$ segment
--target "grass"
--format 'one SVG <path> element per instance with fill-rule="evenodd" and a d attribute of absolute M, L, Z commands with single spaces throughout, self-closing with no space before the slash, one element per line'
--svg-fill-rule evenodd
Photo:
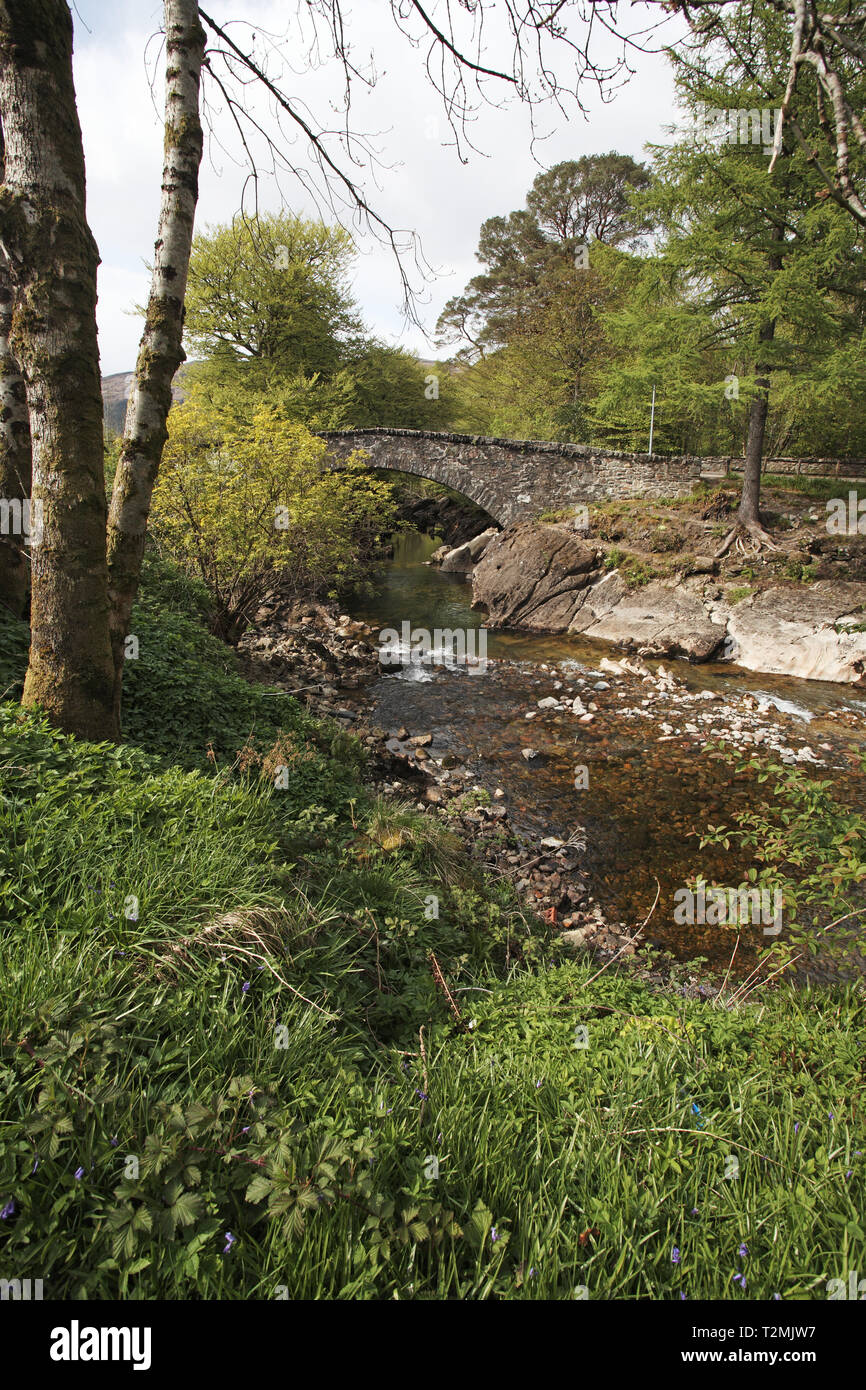
<path fill-rule="evenodd" d="M 632 976 L 564 958 L 504 884 L 481 880 L 445 824 L 369 793 L 355 741 L 283 699 L 277 726 L 269 693 L 243 683 L 224 649 L 211 646 L 190 591 L 167 597 L 164 573 L 141 604 L 161 709 L 132 681 L 127 716 L 140 747 L 78 744 L 9 702 L 0 707 L 0 1089 L 0 1278 L 43 1278 L 46 1298 L 309 1299 L 825 1298 L 827 1281 L 865 1267 L 862 1072 L 863 994 L 854 988 L 798 993 L 785 985 L 730 1009 L 647 988 Z M 0 625 L 0 670 L 12 677 L 21 632 Z M 290 789 L 275 787 L 275 764 L 290 766 Z M 178 676 L 187 638 L 196 655 Z"/>

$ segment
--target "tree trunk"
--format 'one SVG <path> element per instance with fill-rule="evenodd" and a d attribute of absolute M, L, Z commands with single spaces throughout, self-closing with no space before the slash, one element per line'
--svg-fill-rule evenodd
<path fill-rule="evenodd" d="M 756 385 L 757 393 L 750 403 L 744 471 L 744 478 L 738 518 L 743 525 L 760 527 L 759 503 L 763 453 L 770 387 L 770 367 L 759 363 L 757 367 Z M 775 331 L 775 320 L 768 320 L 759 329 L 759 342 L 768 343 L 773 340 Z"/>
<path fill-rule="evenodd" d="M 115 479 L 108 524 L 108 556 L 111 605 L 110 629 L 115 673 L 115 712 L 119 721 L 125 640 L 138 587 L 151 501 L 167 433 L 172 380 L 184 356 L 182 346 L 183 314 L 203 144 L 199 107 L 199 88 L 205 41 L 196 0 L 165 0 L 166 55 L 165 152 L 161 207 L 150 294 L 126 421 L 122 450 Z"/>
<path fill-rule="evenodd" d="M 14 292 L 8 269 L 0 254 L 0 501 L 11 504 L 5 516 L 6 527 L 0 530 L 0 604 L 19 618 L 27 616 L 30 588 L 30 557 L 23 534 L 15 534 L 11 521 L 18 507 L 22 509 L 29 500 L 31 491 L 31 443 L 25 381 L 10 348 Z"/>
<path fill-rule="evenodd" d="M 102 405 L 95 309 L 98 252 L 86 220 L 84 159 L 72 75 L 72 20 L 66 0 L 0 0 L 0 111 L 5 143 L 5 181 L 0 194 L 0 240 L 15 290 L 10 344 L 25 382 L 32 440 L 32 491 L 34 508 L 41 509 L 42 540 L 32 548 L 31 648 L 23 704 L 43 706 L 56 726 L 94 740 L 118 736 L 113 710 L 113 666 L 109 636 Z"/>

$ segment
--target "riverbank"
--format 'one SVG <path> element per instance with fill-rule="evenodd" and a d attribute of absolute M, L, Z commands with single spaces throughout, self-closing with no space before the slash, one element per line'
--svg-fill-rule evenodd
<path fill-rule="evenodd" d="M 497 833 L 522 818 L 520 804 L 475 793 L 472 764 L 454 757 L 462 796 L 417 810 L 439 742 L 410 718 L 408 696 L 423 689 L 470 715 L 495 706 L 489 674 L 511 699 L 514 664 L 498 660 L 482 680 L 459 672 L 424 680 L 374 677 L 373 687 L 403 705 L 402 755 L 355 738 L 302 704 L 318 695 L 242 680 L 233 652 L 206 632 L 193 594 L 176 576 L 150 571 L 134 618 L 143 656 L 128 684 L 124 719 L 135 748 L 79 743 L 9 701 L 0 706 L 0 941 L 3 1090 L 0 1119 L 0 1278 L 42 1279 L 45 1299 L 365 1299 L 374 1300 L 819 1299 L 863 1264 L 864 1130 L 857 1102 L 864 1007 L 861 990 L 707 982 L 704 967 L 624 954 L 614 962 L 570 954 L 542 913 L 527 911 L 517 884 L 538 872 Z M 20 679 L 27 629 L 0 619 L 0 675 L 4 689 Z M 538 700 L 565 704 L 552 669 L 521 673 Z M 397 768 L 412 793 L 383 796 L 368 782 Z M 317 627 L 316 643 L 375 645 L 358 629 L 340 638 Z M 541 755 L 541 723 L 568 716 L 548 703 L 530 724 Z M 503 854 L 511 874 L 480 870 L 489 849 Z M 343 693 L 328 666 L 336 696 L 361 704 L 370 695 L 362 684 Z M 478 853 L 470 858 L 457 830 L 465 822 Z M 561 845 L 542 850 L 562 866 Z"/>
<path fill-rule="evenodd" d="M 772 530 L 772 548 L 755 553 L 733 547 L 721 557 L 716 553 L 734 515 L 738 499 L 734 491 L 700 488 L 692 498 L 663 501 L 632 500 L 591 505 L 576 521 L 573 513 L 520 523 L 435 555 L 445 569 L 464 573 L 472 582 L 473 605 L 485 613 L 488 627 L 552 634 L 579 634 L 641 656 L 730 661 L 747 670 L 863 686 L 866 674 L 866 535 L 857 529 L 858 486 L 845 484 L 846 527 L 854 516 L 853 531 L 830 530 L 838 480 L 768 480 L 765 485 L 766 523 Z"/>
<path fill-rule="evenodd" d="M 609 648 L 577 639 L 490 633 L 488 668 L 477 676 L 416 660 L 395 668 L 380 667 L 376 629 L 399 622 L 456 628 L 482 620 L 469 610 L 466 585 L 425 565 L 433 542 L 418 546 L 409 536 L 381 594 L 344 612 L 272 612 L 241 646 L 260 657 L 259 679 L 276 680 L 362 739 L 377 787 L 388 798 L 405 799 L 456 830 L 481 865 L 514 884 L 526 906 L 542 915 L 562 941 L 604 960 L 619 952 L 631 956 L 634 932 L 648 917 L 639 948 L 665 951 L 672 961 L 708 961 L 701 969 L 725 973 L 736 945 L 735 975 L 748 974 L 766 943 L 759 928 L 736 934 L 706 924 L 678 925 L 673 918 L 675 893 L 699 874 L 712 882 L 739 883 L 752 862 L 748 855 L 698 847 L 706 826 L 723 823 L 764 796 L 756 773 L 737 774 L 721 762 L 716 745 L 831 779 L 853 805 L 865 790 L 857 753 L 863 716 L 849 687 L 755 678 L 726 665 L 670 666 L 602 655 Z M 332 646 L 331 668 L 311 682 L 322 643 Z M 832 978 L 831 968 L 810 960 L 803 978 Z"/>

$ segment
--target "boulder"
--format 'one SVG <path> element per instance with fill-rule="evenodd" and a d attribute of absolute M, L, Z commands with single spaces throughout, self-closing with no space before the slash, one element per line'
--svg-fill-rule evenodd
<path fill-rule="evenodd" d="M 564 525 L 523 523 L 513 525 L 490 540 L 473 574 L 473 607 L 487 609 L 489 627 L 511 626 L 533 631 L 566 631 L 596 567 L 596 552 Z"/>
<path fill-rule="evenodd" d="M 700 595 L 675 584 L 655 581 L 626 595 L 604 617 L 581 629 L 587 637 L 611 642 L 641 655 L 679 657 L 700 662 L 710 658 L 725 638 L 725 627 L 711 621 L 706 612 Z"/>
<path fill-rule="evenodd" d="M 441 559 L 440 564 L 442 571 L 448 573 L 467 573 L 471 571 L 486 549 L 491 540 L 499 534 L 497 528 L 490 527 L 463 544 L 448 550 Z M 441 554 L 437 550 L 436 555 Z"/>
<path fill-rule="evenodd" d="M 448 551 L 441 561 L 440 567 L 443 573 L 467 573 L 473 568 L 474 562 L 472 558 L 469 541 Z"/>
<path fill-rule="evenodd" d="M 493 538 L 499 534 L 497 527 L 491 527 L 477 535 L 468 542 L 470 553 L 474 561 L 479 560 Z"/>
<path fill-rule="evenodd" d="M 730 639 L 727 652 L 733 661 L 752 670 L 843 683 L 862 682 L 866 671 L 866 631 L 845 630 L 866 623 L 866 583 L 820 582 L 807 586 L 769 588 L 749 600 L 732 605 L 719 605 L 718 616 L 726 619 Z"/>

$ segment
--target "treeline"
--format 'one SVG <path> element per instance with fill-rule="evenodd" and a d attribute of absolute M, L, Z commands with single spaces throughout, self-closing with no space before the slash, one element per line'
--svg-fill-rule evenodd
<path fill-rule="evenodd" d="M 484 269 L 445 308 L 438 323 L 441 340 L 457 346 L 459 403 L 453 424 L 472 431 L 599 443 L 632 451 L 649 447 L 651 403 L 655 395 L 654 448 L 659 451 L 745 455 L 744 482 L 737 526 L 722 548 L 746 534 L 757 547 L 770 542 L 759 513 L 761 465 L 765 454 L 866 454 L 864 331 L 864 216 L 853 216 L 843 187 L 822 181 L 818 148 L 827 128 L 827 107 L 821 100 L 796 122 L 781 123 L 781 74 L 786 71 L 791 36 L 778 9 L 735 7 L 700 24 L 687 47 L 670 55 L 685 126 L 667 145 L 650 145 L 650 168 L 614 153 L 564 162 L 536 177 L 523 208 L 483 224 L 477 255 Z M 866 87 L 862 60 L 850 53 L 841 82 L 853 110 L 862 110 Z M 837 142 L 837 165 L 851 190 L 849 150 Z M 864 158 L 862 141 L 854 156 L 859 171 Z"/>

